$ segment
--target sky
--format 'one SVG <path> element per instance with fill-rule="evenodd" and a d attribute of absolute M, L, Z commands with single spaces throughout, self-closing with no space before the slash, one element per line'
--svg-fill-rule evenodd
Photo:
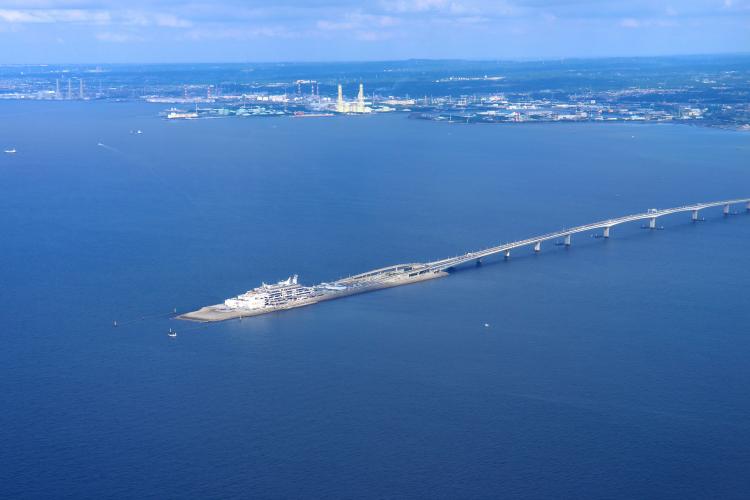
<path fill-rule="evenodd" d="M 750 53 L 750 0 L 362 0 L 279 0 L 275 1 L 239 0 L 0 0 L 0 64 L 71 63 L 237 62 L 387 60 L 416 58 L 507 59 L 548 59 L 566 57 L 648 56 L 657 55 L 729 53 Z"/>

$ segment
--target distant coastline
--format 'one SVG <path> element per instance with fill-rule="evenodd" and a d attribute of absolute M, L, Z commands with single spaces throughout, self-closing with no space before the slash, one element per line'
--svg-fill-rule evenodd
<path fill-rule="evenodd" d="M 684 57 L 584 59 L 514 62 L 421 60 L 381 62 L 183 65 L 72 65 L 0 66 L 0 100 L 83 101 L 139 101 L 165 105 L 161 112 L 166 119 L 239 118 L 274 116 L 318 117 L 397 112 L 408 113 L 411 118 L 438 121 L 472 123 L 586 122 L 615 122 L 682 123 L 741 131 L 750 130 L 750 55 L 724 55 L 720 57 Z"/>

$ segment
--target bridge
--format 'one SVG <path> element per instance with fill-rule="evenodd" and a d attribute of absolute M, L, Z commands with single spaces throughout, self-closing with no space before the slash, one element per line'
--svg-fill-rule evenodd
<path fill-rule="evenodd" d="M 646 229 L 657 229 L 657 218 L 690 211 L 692 221 L 698 221 L 700 210 L 723 206 L 724 216 L 730 215 L 732 205 L 745 204 L 746 211 L 750 212 L 750 198 L 746 198 L 695 204 L 665 209 L 651 209 L 646 212 L 597 222 L 561 230 L 441 260 L 424 263 L 398 264 L 370 271 L 328 283 L 307 287 L 298 284 L 295 277 L 272 286 L 264 285 L 231 300 L 236 303 L 240 297 L 257 297 L 254 303 L 242 306 L 224 303 L 206 307 L 182 315 L 177 318 L 198 321 L 217 321 L 254 316 L 280 310 L 295 308 L 350 295 L 447 276 L 446 270 L 473 261 L 480 262 L 482 258 L 498 254 L 509 257 L 512 250 L 523 247 L 531 247 L 538 253 L 543 242 L 562 239 L 565 246 L 571 246 L 573 234 L 598 230 L 602 231 L 601 237 L 609 238 L 613 227 L 630 222 L 647 221 Z M 273 302 L 268 302 L 273 292 Z"/>
<path fill-rule="evenodd" d="M 564 229 L 554 232 L 492 247 L 441 260 L 425 263 L 426 268 L 420 269 L 419 273 L 435 272 L 442 271 L 473 261 L 480 262 L 482 258 L 488 257 L 496 254 L 503 254 L 506 258 L 510 257 L 511 251 L 518 248 L 532 246 L 535 252 L 540 252 L 542 243 L 548 241 L 562 239 L 565 246 L 571 246 L 573 234 L 598 230 L 602 230 L 602 238 L 609 238 L 613 227 L 627 223 L 641 221 L 648 221 L 647 229 L 657 229 L 657 218 L 678 213 L 691 213 L 691 221 L 700 221 L 699 214 L 701 210 L 716 207 L 723 207 L 724 216 L 730 215 L 732 205 L 745 204 L 746 211 L 750 212 L 750 198 L 745 198 L 696 204 L 664 209 L 651 209 L 645 212 Z"/>

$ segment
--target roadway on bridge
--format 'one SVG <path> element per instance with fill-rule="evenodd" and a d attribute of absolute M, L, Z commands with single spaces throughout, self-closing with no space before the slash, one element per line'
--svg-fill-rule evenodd
<path fill-rule="evenodd" d="M 592 223 L 541 235 L 514 242 L 512 242 L 446 259 L 427 263 L 430 270 L 440 271 L 496 254 L 509 252 L 514 249 L 533 245 L 538 252 L 542 242 L 561 238 L 565 238 L 565 244 L 570 245 L 571 241 L 570 237 L 574 234 L 599 229 L 605 229 L 604 236 L 608 237 L 610 228 L 625 223 L 645 220 L 649 220 L 649 227 L 655 229 L 657 218 L 677 213 L 692 212 L 695 220 L 698 211 L 709 208 L 723 206 L 725 215 L 729 213 L 729 209 L 732 205 L 745 204 L 748 211 L 750 211 L 750 198 L 744 198 L 695 204 L 665 209 L 652 209 L 645 212 Z"/>

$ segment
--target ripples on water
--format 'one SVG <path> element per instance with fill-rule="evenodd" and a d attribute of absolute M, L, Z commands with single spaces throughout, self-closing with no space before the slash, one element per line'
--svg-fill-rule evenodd
<path fill-rule="evenodd" d="M 747 135 L 682 126 L 567 124 L 495 126 L 466 126 L 413 121 L 397 115 L 324 119 L 215 120 L 172 124 L 156 119 L 157 108 L 138 104 L 2 103 L 0 136 L 19 153 L 0 157 L 0 258 L 1 340 L 0 483 L 7 496 L 250 497 L 645 497 L 741 497 L 748 489 L 748 314 L 750 216 L 721 217 L 721 208 L 705 212 L 706 223 L 690 224 L 688 213 L 664 219 L 665 231 L 642 231 L 637 224 L 614 228 L 610 241 L 577 235 L 570 250 L 547 245 L 539 256 L 527 250 L 458 271 L 450 277 L 237 322 L 197 326 L 154 316 L 112 329 L 111 323 L 214 303 L 258 284 L 299 273 L 304 283 L 313 283 L 399 262 L 431 260 L 551 230 L 651 208 L 750 195 Z"/>

